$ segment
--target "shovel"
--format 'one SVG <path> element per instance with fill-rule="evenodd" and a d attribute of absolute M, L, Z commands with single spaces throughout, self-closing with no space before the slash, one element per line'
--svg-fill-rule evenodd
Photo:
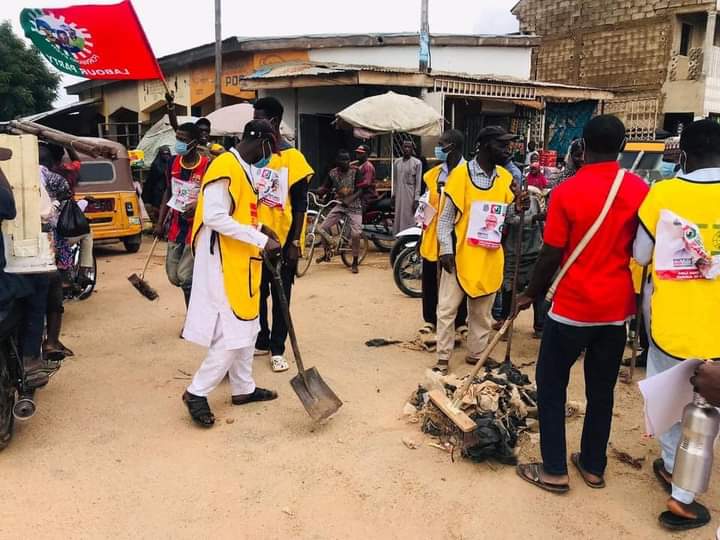
<path fill-rule="evenodd" d="M 289 309 L 289 305 L 284 290 L 280 270 L 281 260 L 275 264 L 266 254 L 265 262 L 272 274 L 281 310 L 287 325 L 292 348 L 298 371 L 298 375 L 292 378 L 290 383 L 311 418 L 317 422 L 327 419 L 337 412 L 343 403 L 325 382 L 315 367 L 305 369 L 303 363 Z"/>
<path fill-rule="evenodd" d="M 456 391 L 452 400 L 448 398 L 443 390 L 437 389 L 433 390 L 428 393 L 430 399 L 447 418 L 463 432 L 467 433 L 471 432 L 477 428 L 476 424 L 461 408 L 463 400 L 476 376 L 500 341 L 502 337 L 508 330 L 514 321 L 514 317 L 507 319 L 501 328 L 489 343 L 479 358 L 475 366 L 461 387 Z"/>
<path fill-rule="evenodd" d="M 518 230 L 515 248 L 516 257 L 511 288 L 512 299 L 511 302 L 510 314 L 513 315 L 517 312 L 517 299 L 519 280 L 519 274 L 522 255 L 523 239 L 525 211 L 523 207 L 519 214 L 519 219 Z M 514 324 L 511 323 L 507 336 L 507 342 L 504 362 L 507 367 L 512 366 L 511 355 L 512 346 L 514 331 Z"/>

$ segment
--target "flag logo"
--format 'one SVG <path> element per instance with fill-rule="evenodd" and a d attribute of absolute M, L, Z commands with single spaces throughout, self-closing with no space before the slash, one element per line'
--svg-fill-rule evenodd
<path fill-rule="evenodd" d="M 30 26 L 30 31 L 41 37 L 58 52 L 79 63 L 86 61 L 92 56 L 92 50 L 93 46 L 92 37 L 88 30 L 84 28 L 78 28 L 76 24 L 66 21 L 64 15 L 57 18 L 44 10 L 37 9 L 30 12 L 28 18 L 28 22 Z"/>

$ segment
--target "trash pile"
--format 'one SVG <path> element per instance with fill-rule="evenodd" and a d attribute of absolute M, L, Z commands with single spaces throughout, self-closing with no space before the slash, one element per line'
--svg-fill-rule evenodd
<path fill-rule="evenodd" d="M 412 414 L 419 420 L 423 432 L 440 439 L 443 445 L 461 449 L 462 456 L 477 462 L 493 459 L 504 464 L 513 465 L 517 463 L 515 452 L 519 435 L 528 428 L 527 419 L 536 416 L 537 406 L 537 392 L 528 377 L 511 364 L 488 361 L 483 372 L 476 377 L 463 401 L 462 409 L 477 425 L 476 430 L 466 434 L 460 432 L 451 421 L 429 401 L 428 389 L 421 384 L 412 395 L 404 412 Z M 453 379 L 443 376 L 436 381 L 450 399 L 465 379 Z"/>

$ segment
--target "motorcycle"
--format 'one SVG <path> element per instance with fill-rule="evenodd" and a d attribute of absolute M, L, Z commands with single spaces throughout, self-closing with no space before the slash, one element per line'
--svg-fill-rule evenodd
<path fill-rule="evenodd" d="M 421 227 L 411 227 L 399 233 L 390 254 L 394 280 L 398 288 L 406 295 L 412 298 L 422 298 L 422 258 L 419 252 L 420 241 L 422 232 Z"/>
<path fill-rule="evenodd" d="M 382 252 L 389 252 L 392 248 L 395 242 L 395 238 L 393 233 L 394 215 L 394 210 L 390 196 L 387 194 L 378 199 L 370 202 L 365 210 L 363 214 L 363 232 L 368 239 L 371 240 L 377 249 Z"/>
<path fill-rule="evenodd" d="M 413 226 L 398 233 L 389 254 L 391 265 L 394 265 L 397 258 L 404 249 L 415 245 L 421 240 L 422 230 L 419 226 Z"/>
<path fill-rule="evenodd" d="M 97 262 L 96 257 L 93 253 L 93 261 L 91 269 L 85 276 L 85 280 L 80 270 L 80 241 L 71 245 L 72 259 L 72 265 L 68 270 L 65 277 L 63 287 L 64 298 L 70 300 L 74 299 L 83 300 L 88 299 L 96 287 L 97 277 Z"/>

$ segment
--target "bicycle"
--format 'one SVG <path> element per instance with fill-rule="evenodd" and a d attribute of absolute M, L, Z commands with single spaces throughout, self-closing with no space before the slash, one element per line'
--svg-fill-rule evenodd
<path fill-rule="evenodd" d="M 312 264 L 315 250 L 322 242 L 319 228 L 325 220 L 330 211 L 337 205 L 342 203 L 337 200 L 332 200 L 324 204 L 320 203 L 314 193 L 308 193 L 308 206 L 306 226 L 307 230 L 301 256 L 296 269 L 296 276 L 301 277 L 305 275 Z M 350 222 L 346 219 L 342 219 L 333 234 L 329 254 L 331 258 L 339 254 L 343 262 L 349 268 L 352 264 L 352 253 L 350 229 Z M 364 233 L 361 238 L 358 262 L 362 263 L 367 254 L 369 242 Z"/>

